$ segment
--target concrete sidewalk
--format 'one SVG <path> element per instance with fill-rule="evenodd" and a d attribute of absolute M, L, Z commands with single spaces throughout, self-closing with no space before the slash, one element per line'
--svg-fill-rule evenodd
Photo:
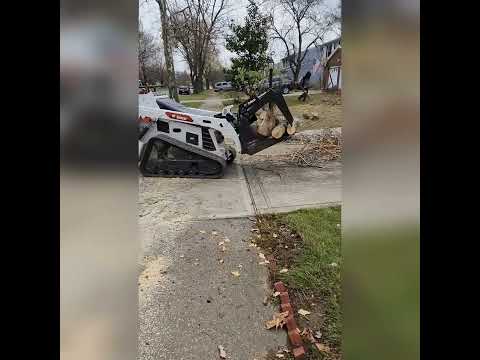
<path fill-rule="evenodd" d="M 341 202 L 341 163 L 329 162 L 321 169 L 269 165 L 268 156 L 295 151 L 297 144 L 280 143 L 252 157 L 254 161 L 244 165 L 240 156 L 235 164 L 228 167 L 225 176 L 221 179 L 139 178 L 139 227 L 142 243 L 142 257 L 140 261 L 139 288 L 139 349 L 138 360 L 205 359 L 218 359 L 218 345 L 225 347 L 228 359 L 244 360 L 265 359 L 267 352 L 287 345 L 286 331 L 265 330 L 265 321 L 271 319 L 278 306 L 263 304 L 263 300 L 269 293 L 267 268 L 259 263 L 258 250 L 248 245 L 253 223 L 247 217 L 256 213 L 281 212 L 304 208 L 325 206 Z M 241 274 L 235 277 L 232 271 Z"/>
<path fill-rule="evenodd" d="M 255 215 L 255 213 L 263 213 L 286 212 L 304 208 L 327 206 L 341 202 L 341 162 L 330 162 L 324 169 L 314 168 L 284 167 L 272 169 L 264 168 L 260 166 L 234 164 L 227 169 L 225 176 L 221 179 L 177 179 L 143 178 L 142 183 L 149 193 L 160 199 L 165 217 L 169 220 L 173 220 L 177 216 L 186 216 L 191 220 L 235 218 Z"/>

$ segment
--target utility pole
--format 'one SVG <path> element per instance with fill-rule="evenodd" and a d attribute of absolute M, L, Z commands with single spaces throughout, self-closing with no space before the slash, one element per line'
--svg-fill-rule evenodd
<path fill-rule="evenodd" d="M 163 43 L 164 50 L 165 62 L 167 73 L 167 80 L 169 92 L 169 97 L 174 99 L 178 102 L 179 100 L 176 83 L 175 76 L 175 72 L 172 53 L 169 40 L 170 39 L 169 32 L 169 25 L 166 6 L 166 0 L 156 0 L 159 6 L 161 18 L 161 22 Z"/>

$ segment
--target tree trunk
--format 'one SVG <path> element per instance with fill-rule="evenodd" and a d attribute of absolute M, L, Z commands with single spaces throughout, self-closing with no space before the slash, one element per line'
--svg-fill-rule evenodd
<path fill-rule="evenodd" d="M 297 66 L 296 65 L 295 70 L 293 74 L 293 78 L 295 86 L 298 87 L 299 83 L 298 79 L 300 71 L 300 66 Z"/>
<path fill-rule="evenodd" d="M 193 85 L 194 89 L 194 93 L 199 93 L 203 91 L 203 82 L 201 76 L 197 76 L 194 81 Z"/>
<path fill-rule="evenodd" d="M 210 88 L 210 81 L 208 76 L 206 76 L 205 81 L 205 86 L 206 90 L 209 90 Z"/>
<path fill-rule="evenodd" d="M 165 62 L 167 74 L 167 80 L 169 92 L 169 97 L 174 99 L 178 102 L 179 100 L 176 83 L 175 76 L 175 72 L 172 53 L 170 46 L 169 23 L 167 19 L 166 0 L 156 0 L 159 6 L 161 17 L 161 27 L 163 43 L 164 50 Z"/>
<path fill-rule="evenodd" d="M 141 65 L 140 68 L 141 66 L 142 79 L 144 87 L 145 86 L 147 86 L 149 82 L 148 81 L 145 70 L 144 66 Z"/>

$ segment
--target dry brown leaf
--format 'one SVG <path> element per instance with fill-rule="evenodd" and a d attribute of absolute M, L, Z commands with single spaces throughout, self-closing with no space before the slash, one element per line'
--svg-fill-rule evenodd
<path fill-rule="evenodd" d="M 261 259 L 265 259 L 265 255 L 262 253 L 260 253 L 258 254 Z"/>
<path fill-rule="evenodd" d="M 236 271 L 232 271 L 231 274 L 236 277 L 239 277 L 240 276 L 240 272 Z"/>
<path fill-rule="evenodd" d="M 317 342 L 316 344 L 315 342 L 315 345 L 318 350 L 318 351 L 328 353 L 330 352 L 330 348 L 328 346 Z"/>
<path fill-rule="evenodd" d="M 277 238 L 279 236 L 275 233 L 272 234 L 273 238 Z"/>
<path fill-rule="evenodd" d="M 225 252 L 226 251 L 226 247 L 224 246 L 223 245 L 221 250 L 223 251 L 221 252 Z"/>
<path fill-rule="evenodd" d="M 266 265 L 270 263 L 268 260 L 266 260 L 262 262 L 257 263 L 260 265 Z"/>
<path fill-rule="evenodd" d="M 218 345 L 219 355 L 221 359 L 226 359 L 227 356 L 224 348 L 222 345 Z"/>
<path fill-rule="evenodd" d="M 280 292 L 277 291 L 273 293 L 273 297 L 276 297 L 280 295 Z"/>
<path fill-rule="evenodd" d="M 305 328 L 300 334 L 302 336 L 303 336 L 308 339 L 311 343 L 315 343 L 316 341 L 313 335 L 313 331 L 309 328 Z"/>
<path fill-rule="evenodd" d="M 228 243 L 229 241 L 230 243 L 230 239 L 229 238 L 225 238 L 225 240 L 224 241 Z"/>
<path fill-rule="evenodd" d="M 218 246 L 224 245 L 224 241 L 222 241 L 218 243 Z"/>
<path fill-rule="evenodd" d="M 310 314 L 312 313 L 308 311 L 303 309 L 299 309 L 298 312 L 300 315 L 305 316 Z"/>
<path fill-rule="evenodd" d="M 266 328 L 269 329 L 275 327 L 276 329 L 281 328 L 286 324 L 286 319 L 288 316 L 288 311 L 281 313 L 276 313 L 273 315 L 273 319 L 266 322 Z"/>
<path fill-rule="evenodd" d="M 212 235 L 217 235 L 218 233 L 216 231 L 212 231 Z"/>
<path fill-rule="evenodd" d="M 207 231 L 201 230 L 200 229 L 200 233 L 205 234 L 206 232 Z"/>
<path fill-rule="evenodd" d="M 224 263 L 224 259 L 221 259 L 220 258 L 219 263 L 223 264 Z"/>
<path fill-rule="evenodd" d="M 288 271 L 288 269 L 284 268 L 280 270 L 279 273 L 287 273 Z"/>

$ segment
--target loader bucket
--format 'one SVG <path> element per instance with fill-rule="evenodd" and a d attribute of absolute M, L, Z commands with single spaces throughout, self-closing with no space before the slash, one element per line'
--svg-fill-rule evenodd
<path fill-rule="evenodd" d="M 267 104 L 272 104 L 276 105 L 291 126 L 293 122 L 293 118 L 281 93 L 269 89 L 258 97 L 254 97 L 241 104 L 240 103 L 238 114 L 238 128 L 240 141 L 242 148 L 242 153 L 252 155 L 280 142 L 286 140 L 289 136 L 286 132 L 279 140 L 272 137 L 267 137 L 257 134 L 256 126 L 255 125 L 256 117 L 255 113 Z"/>

